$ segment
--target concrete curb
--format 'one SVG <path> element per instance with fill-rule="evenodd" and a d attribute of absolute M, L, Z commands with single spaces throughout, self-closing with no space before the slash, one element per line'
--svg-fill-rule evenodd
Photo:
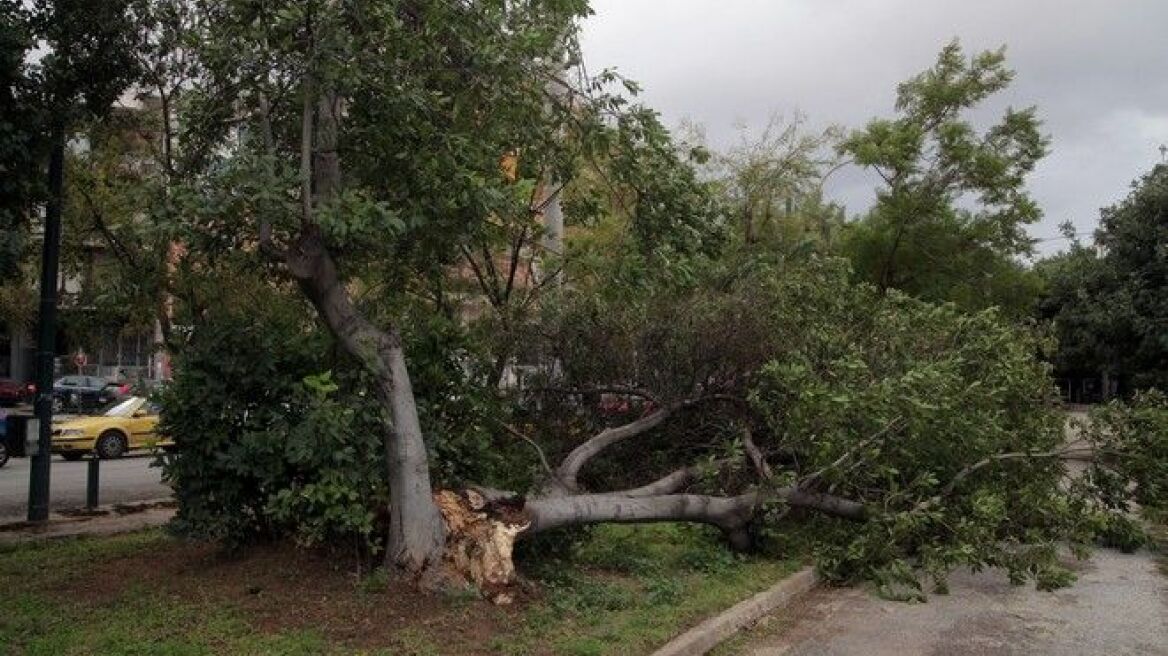
<path fill-rule="evenodd" d="M 699 656 L 706 653 L 744 628 L 766 615 L 790 604 L 818 585 L 820 579 L 812 567 L 806 567 L 769 588 L 690 629 L 654 652 L 652 656 Z"/>
<path fill-rule="evenodd" d="M 163 525 L 175 515 L 175 503 L 173 499 L 160 499 L 151 501 L 115 504 L 99 507 L 95 512 L 75 511 L 62 513 L 52 512 L 48 521 L 41 523 L 32 523 L 19 521 L 0 524 L 0 544 L 14 544 L 90 535 L 110 535 Z"/>

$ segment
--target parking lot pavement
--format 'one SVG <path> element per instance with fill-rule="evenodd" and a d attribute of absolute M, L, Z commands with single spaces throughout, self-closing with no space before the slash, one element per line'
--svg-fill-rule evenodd
<path fill-rule="evenodd" d="M 129 455 L 119 460 L 101 460 L 99 498 L 101 505 L 168 498 L 172 490 L 161 482 L 161 469 L 150 466 L 154 459 L 151 455 Z M 59 457 L 53 457 L 50 480 L 51 485 L 50 506 L 53 511 L 67 510 L 84 506 L 86 498 L 86 482 L 88 461 L 67 462 Z M 29 481 L 30 458 L 13 458 L 0 471 L 0 524 L 26 519 Z"/>
<path fill-rule="evenodd" d="M 1091 560 L 1077 564 L 1079 579 L 1072 587 L 1044 593 L 1031 586 L 1013 587 L 1000 572 L 962 573 L 953 575 L 950 595 L 932 595 L 924 605 L 882 600 L 864 588 L 822 589 L 813 593 L 801 606 L 780 620 L 779 631 L 751 642 L 737 653 L 753 656 L 898 656 L 914 654 L 933 656 L 977 656 L 984 655 L 1069 656 L 1115 654 L 1138 656 L 1168 656 L 1168 582 L 1151 553 L 1125 554 L 1101 549 Z"/>

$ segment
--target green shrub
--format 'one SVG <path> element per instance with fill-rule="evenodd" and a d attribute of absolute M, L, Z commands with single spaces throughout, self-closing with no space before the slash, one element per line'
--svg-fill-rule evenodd
<path fill-rule="evenodd" d="M 278 295 L 268 305 L 260 304 L 243 311 L 224 308 L 206 316 L 176 359 L 176 377 L 160 396 L 164 410 L 161 430 L 175 439 L 178 455 L 166 459 L 164 473 L 176 493 L 180 508 L 171 527 L 181 534 L 221 540 L 232 547 L 260 537 L 291 537 L 305 545 L 355 540 L 364 550 L 379 549 L 388 494 L 383 445 L 386 423 L 364 372 L 336 349 L 330 337 L 311 320 L 311 310 Z M 436 485 L 455 485 L 465 481 L 499 484 L 509 451 L 497 442 L 500 402 L 476 384 L 467 350 L 458 348 L 459 333 L 448 324 L 418 322 L 407 334 L 407 350 Z"/>

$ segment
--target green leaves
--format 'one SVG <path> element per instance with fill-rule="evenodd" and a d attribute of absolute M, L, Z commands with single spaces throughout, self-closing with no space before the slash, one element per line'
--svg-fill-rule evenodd
<path fill-rule="evenodd" d="M 337 197 L 315 207 L 315 219 L 330 245 L 344 251 L 366 251 L 386 249 L 399 236 L 406 232 L 407 224 L 389 202 L 374 200 L 356 189 L 342 191 Z M 422 222 L 415 222 L 414 228 L 422 228 Z"/>
<path fill-rule="evenodd" d="M 1118 382 L 1121 393 L 1153 387 L 1168 391 L 1168 253 L 1165 249 L 1168 234 L 1168 165 L 1159 165 L 1133 185 L 1133 191 L 1124 201 L 1103 211 L 1101 227 L 1095 239 L 1102 252 L 1075 243 L 1069 252 L 1041 262 L 1038 267 L 1047 284 L 1038 312 L 1040 318 L 1051 319 L 1059 344 L 1055 362 L 1060 372 L 1074 377 L 1104 373 Z"/>
<path fill-rule="evenodd" d="M 966 58 L 956 40 L 942 50 L 935 66 L 899 86 L 896 119 L 876 119 L 844 140 L 839 149 L 858 164 L 875 170 L 885 183 L 877 192 L 877 204 L 845 236 L 845 251 L 854 264 L 857 277 L 885 288 L 895 288 L 930 301 L 953 301 L 972 311 L 999 304 L 1016 316 L 1025 316 L 1038 285 L 1014 259 L 1031 251 L 1031 243 L 1023 228 L 1041 218 L 1040 210 L 1025 190 L 1025 177 L 1046 153 L 1048 141 L 1040 132 L 1035 109 L 1008 109 L 1001 120 L 980 135 L 965 114 L 1008 85 L 1014 74 L 1005 67 L 1004 50 L 982 53 Z M 968 210 L 971 198 L 977 202 Z"/>

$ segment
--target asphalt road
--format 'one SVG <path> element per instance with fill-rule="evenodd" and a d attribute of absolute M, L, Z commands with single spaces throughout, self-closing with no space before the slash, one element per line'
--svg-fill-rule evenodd
<path fill-rule="evenodd" d="M 793 609 L 768 619 L 776 625 L 758 631 L 770 635 L 749 641 L 738 653 L 753 656 L 943 656 L 1006 655 L 1065 656 L 1095 655 L 1168 656 L 1168 579 L 1148 552 L 1130 555 L 1102 549 L 1089 561 L 1078 565 L 1079 580 L 1071 587 L 1053 592 L 1039 592 L 1032 586 L 1014 587 L 1000 573 L 958 574 L 951 579 L 951 595 L 932 595 L 927 603 L 911 604 L 883 600 L 866 590 L 855 588 L 817 590 Z"/>
<path fill-rule="evenodd" d="M 115 460 L 101 460 L 99 483 L 99 501 L 102 505 L 167 498 L 171 496 L 171 490 L 161 482 L 161 469 L 148 466 L 155 459 L 148 455 L 131 455 Z M 85 503 L 88 459 L 70 463 L 58 457 L 53 457 L 50 480 L 50 508 L 55 511 L 83 507 Z M 13 457 L 0 471 L 0 523 L 26 519 L 30 459 Z"/>

